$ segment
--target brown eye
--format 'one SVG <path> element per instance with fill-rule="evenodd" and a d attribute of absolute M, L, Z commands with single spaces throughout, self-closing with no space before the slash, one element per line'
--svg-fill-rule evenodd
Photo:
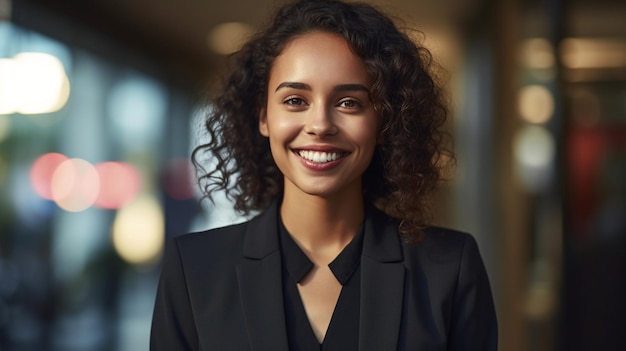
<path fill-rule="evenodd" d="M 283 104 L 290 105 L 300 106 L 301 105 L 305 105 L 305 101 L 303 99 L 295 97 L 290 97 L 283 101 Z"/>
<path fill-rule="evenodd" d="M 357 108 L 362 107 L 362 103 L 361 105 L 358 101 L 351 99 L 347 99 L 339 102 L 338 107 L 349 109 L 353 109 Z"/>

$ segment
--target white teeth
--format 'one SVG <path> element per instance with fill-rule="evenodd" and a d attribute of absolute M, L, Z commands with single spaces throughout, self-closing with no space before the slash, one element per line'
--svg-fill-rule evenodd
<path fill-rule="evenodd" d="M 340 158 L 340 153 L 332 153 L 313 151 L 304 150 L 300 150 L 298 153 L 301 157 L 307 160 L 318 163 L 324 163 L 334 161 Z"/>

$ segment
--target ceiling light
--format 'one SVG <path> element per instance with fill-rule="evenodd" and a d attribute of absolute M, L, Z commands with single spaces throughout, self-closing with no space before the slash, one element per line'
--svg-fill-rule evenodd
<path fill-rule="evenodd" d="M 562 60 L 565 66 L 572 69 L 614 68 L 626 67 L 626 41 L 622 40 L 607 38 L 567 38 L 561 43 L 560 52 Z"/>

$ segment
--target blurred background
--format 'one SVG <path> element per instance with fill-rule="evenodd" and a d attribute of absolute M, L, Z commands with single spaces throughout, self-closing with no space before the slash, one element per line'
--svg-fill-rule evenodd
<path fill-rule="evenodd" d="M 0 0 L 0 350 L 147 350 L 151 316 L 164 241 L 170 236 L 241 221 L 223 200 L 213 205 L 199 202 L 189 161 L 190 150 L 202 138 L 199 128 L 207 90 L 219 79 L 228 55 L 282 2 L 277 0 Z M 620 0 L 381 0 L 372 2 L 425 34 L 415 39 L 422 40 L 448 72 L 445 82 L 451 101 L 450 127 L 456 141 L 457 166 L 437 196 L 438 224 L 471 232 L 478 239 L 497 303 L 501 350 L 624 350 L 626 321 L 626 2 Z"/>

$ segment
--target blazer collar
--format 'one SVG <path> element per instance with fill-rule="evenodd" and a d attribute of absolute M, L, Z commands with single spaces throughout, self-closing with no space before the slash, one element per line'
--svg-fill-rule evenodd
<path fill-rule="evenodd" d="M 369 205 L 365 213 L 363 252 L 361 260 L 361 293 L 359 351 L 393 350 L 397 348 L 398 339 L 402 317 L 405 272 L 401 244 L 396 228 L 397 224 L 383 213 Z M 236 269 L 248 334 L 252 350 L 265 350 L 288 351 L 287 338 L 283 303 L 281 258 L 277 224 L 279 203 L 275 200 L 269 208 L 248 223 L 243 246 L 243 253 L 246 258 Z"/>
<path fill-rule="evenodd" d="M 365 232 L 363 250 L 363 255 L 377 262 L 386 263 L 399 262 L 403 260 L 403 256 L 400 239 L 397 229 L 397 222 L 393 220 L 381 211 L 377 209 L 372 205 L 367 205 L 365 211 L 365 221 L 364 228 Z"/>
<path fill-rule="evenodd" d="M 280 249 L 278 233 L 278 215 L 279 201 L 274 200 L 268 208 L 249 222 L 245 233 L 243 247 L 243 255 L 248 258 L 255 259 L 262 259 Z"/>
<path fill-rule="evenodd" d="M 397 228 L 397 223 L 380 211 L 371 206 L 366 210 L 365 233 L 361 263 L 361 289 L 359 351 L 366 351 L 393 350 L 397 349 L 402 317 L 405 281 L 405 271 L 401 243 Z"/>
<path fill-rule="evenodd" d="M 275 200 L 269 208 L 249 222 L 246 228 L 243 246 L 243 254 L 246 259 L 236 267 L 242 307 L 251 350 L 256 351 L 270 350 L 283 351 L 288 351 L 288 340 L 284 312 L 282 282 L 281 255 L 280 254 L 277 227 L 278 205 Z"/>

